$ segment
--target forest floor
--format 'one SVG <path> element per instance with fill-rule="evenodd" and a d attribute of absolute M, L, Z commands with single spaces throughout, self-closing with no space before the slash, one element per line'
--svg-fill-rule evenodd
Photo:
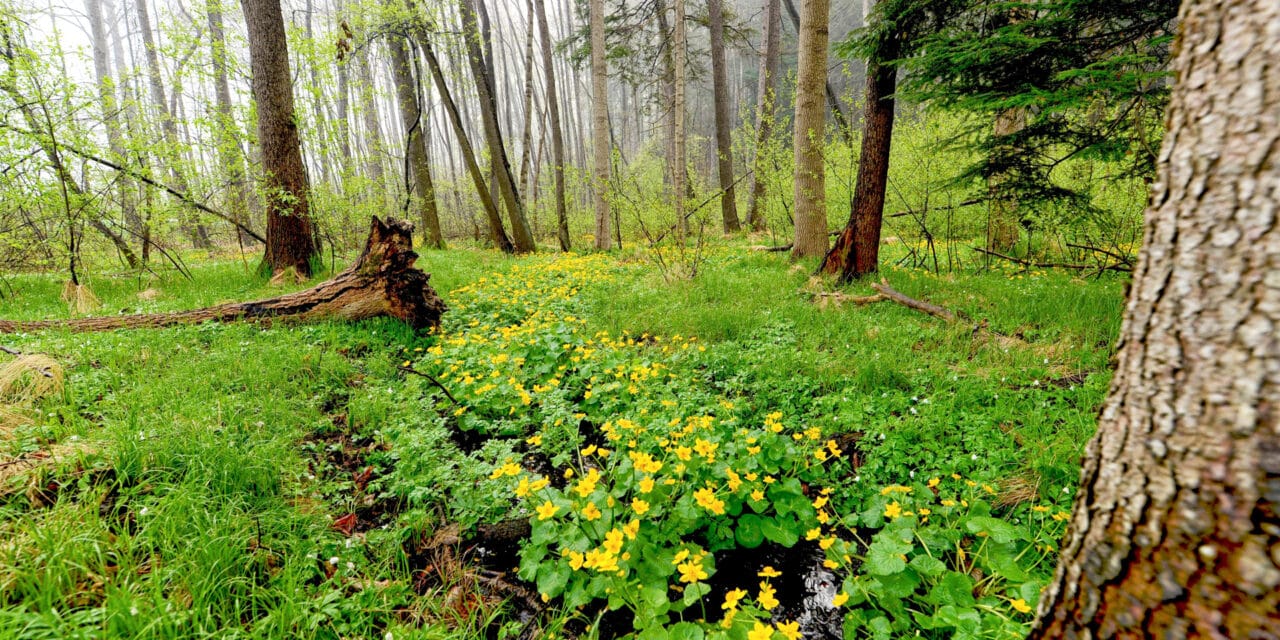
<path fill-rule="evenodd" d="M 1111 377 L 1108 365 L 1122 310 L 1122 280 L 1007 269 L 949 276 L 892 267 L 883 274 L 898 291 L 988 320 L 990 331 L 941 320 L 895 304 L 817 305 L 808 269 L 736 242 L 713 246 L 696 280 L 668 282 L 640 255 L 542 255 L 513 259 L 486 250 L 425 251 L 420 263 L 450 307 L 441 332 L 419 336 L 392 320 L 271 327 L 231 324 L 85 334 L 51 332 L 0 337 L 0 344 L 56 362 L 46 385 L 0 403 L 0 638 L 383 638 L 611 636 L 636 630 L 647 640 L 827 637 L 889 637 L 917 631 L 928 637 L 1010 637 L 1026 629 L 1040 588 L 1051 572 L 1077 480 L 1078 461 Z M 195 264 L 195 281 L 99 277 L 90 283 L 107 313 L 177 310 L 280 294 L 237 262 Z M 0 303 L 0 319 L 65 317 L 57 278 L 19 275 Z M 531 521 L 520 553 L 477 535 L 484 525 Z"/>

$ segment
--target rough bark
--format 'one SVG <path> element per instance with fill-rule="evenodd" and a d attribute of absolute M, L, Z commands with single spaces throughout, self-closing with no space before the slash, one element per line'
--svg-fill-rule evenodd
<path fill-rule="evenodd" d="M 285 32 L 280 0 L 241 0 L 248 32 L 253 95 L 257 104 L 259 143 L 261 150 L 267 214 L 266 244 L 263 268 L 273 273 L 292 268 L 302 275 L 311 275 L 311 260 L 318 255 L 313 222 L 309 213 L 307 180 L 301 154 L 291 81 Z"/>
<path fill-rule="evenodd" d="M 495 202 L 487 188 L 472 146 L 466 133 L 462 117 L 447 85 L 443 71 L 426 34 L 418 34 L 417 40 L 422 49 L 434 82 L 452 126 L 467 171 L 472 179 L 486 214 L 492 240 L 495 247 L 506 253 L 513 253 L 515 248 L 507 236 Z"/>
<path fill-rule="evenodd" d="M 541 55 L 545 76 L 545 87 L 551 139 L 555 206 L 557 218 L 557 237 L 562 251 L 568 251 L 571 247 L 567 218 L 564 172 L 565 158 L 563 131 L 560 114 L 560 105 L 556 83 L 555 66 L 552 51 L 553 46 L 545 9 L 545 3 L 535 0 L 533 4 L 536 15 L 541 43 Z"/>
<path fill-rule="evenodd" d="M 796 168 L 794 192 L 795 214 L 795 239 L 791 255 L 793 259 L 824 255 L 828 246 L 827 215 L 825 193 L 825 170 L 823 158 L 823 145 L 825 134 L 825 111 L 823 101 L 827 57 L 829 0 L 804 0 L 799 18 L 799 55 L 795 107 L 793 148 Z"/>
<path fill-rule="evenodd" d="M 737 212 L 732 151 L 730 101 L 725 65 L 723 0 L 707 0 L 710 37 L 710 49 L 713 83 L 713 94 L 718 177 L 722 192 L 720 196 L 723 232 L 728 233 L 740 231 L 740 223 Z"/>
<path fill-rule="evenodd" d="M 877 271 L 880 239 L 887 185 L 895 107 L 896 68 L 870 60 L 868 64 L 865 97 L 864 128 L 854 195 L 851 205 L 850 218 L 832 248 L 826 255 L 820 268 L 821 272 L 838 276 L 843 283 Z M 897 56 L 895 49 L 884 53 L 883 59 L 891 60 Z"/>
<path fill-rule="evenodd" d="M 383 157 L 384 152 L 382 130 L 375 91 L 374 80 L 368 59 L 370 48 L 360 48 L 355 54 L 356 74 L 359 86 L 361 107 L 365 131 L 367 155 L 365 161 L 365 170 L 368 178 L 372 185 L 372 192 L 369 196 L 387 207 L 389 190 L 385 188 Z"/>
<path fill-rule="evenodd" d="M 780 61 L 781 21 L 780 0 L 766 0 L 763 36 L 764 46 L 761 54 L 757 100 L 755 149 L 746 223 L 753 231 L 764 231 L 767 225 L 762 208 L 766 192 L 766 182 L 763 177 L 767 170 L 762 150 L 766 148 L 771 137 L 775 118 L 774 106 Z"/>
<path fill-rule="evenodd" d="M 593 183 L 593 207 L 595 215 L 595 249 L 608 250 L 611 245 L 609 203 L 608 198 L 611 158 L 609 138 L 607 78 L 607 68 L 605 55 L 604 11 L 603 0 L 590 0 L 590 15 L 592 107 Z"/>
<path fill-rule="evenodd" d="M 393 36 L 387 40 L 391 55 L 391 63 L 396 85 L 397 102 L 406 134 L 405 148 L 406 162 L 411 174 L 405 177 L 412 180 L 411 191 L 426 237 L 425 244 L 431 248 L 444 249 L 445 245 L 439 221 L 434 185 L 432 180 L 425 141 L 424 119 L 418 98 L 417 83 L 408 50 L 403 39 Z"/>
<path fill-rule="evenodd" d="M 1280 5 L 1272 0 L 1202 0 L 1183 4 L 1181 41 L 1173 64 L 1176 80 L 1166 118 L 1168 126 L 1146 219 L 1144 242 L 1120 337 L 1117 370 L 1094 437 L 1087 446 L 1079 491 L 1055 579 L 1042 596 L 1032 638 L 1269 638 L 1280 637 L 1280 352 L 1280 229 L 1276 223 L 1280 184 Z"/>
<path fill-rule="evenodd" d="M 475 0 L 460 0 L 459 7 L 462 18 L 469 63 L 477 88 L 482 125 L 490 154 L 496 186 L 507 211 L 512 227 L 512 239 L 516 252 L 536 252 L 536 247 L 515 182 L 497 116 L 497 106 L 491 68 L 486 62 L 478 24 Z"/>
<path fill-rule="evenodd" d="M 193 311 L 26 322 L 0 321 L 0 334 L 55 329 L 82 331 L 152 328 L 208 322 L 253 321 L 267 323 L 285 322 L 290 323 L 310 322 L 333 319 L 351 321 L 383 316 L 398 318 L 417 330 L 436 328 L 447 307 L 429 284 L 429 275 L 414 266 L 417 256 L 412 250 L 412 223 L 389 219 L 385 223 L 374 216 L 364 249 L 355 263 L 332 279 L 306 290 L 270 299 L 240 303 L 230 303 Z"/>

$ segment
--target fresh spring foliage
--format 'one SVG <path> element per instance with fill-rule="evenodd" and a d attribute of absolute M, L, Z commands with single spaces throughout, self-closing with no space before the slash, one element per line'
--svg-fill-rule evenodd
<path fill-rule="evenodd" d="M 667 283 L 637 256 L 541 256 L 514 260 L 479 251 L 427 252 L 422 259 L 451 306 L 443 332 L 420 339 L 391 321 L 284 328 L 218 325 L 93 335 L 49 334 L 13 337 L 12 346 L 51 354 L 67 368 L 66 390 L 26 408 L 3 431 L 5 460 L 54 458 L 5 480 L 0 500 L 0 626 L 18 637 L 191 637 L 216 632 L 225 637 L 472 637 L 491 625 L 502 636 L 520 630 L 500 602 L 448 594 L 476 589 L 466 569 L 437 586 L 422 582 L 426 564 L 414 551 L 452 523 L 471 528 L 518 517 L 533 524 L 533 535 L 509 567 L 549 600 L 543 629 L 579 633 L 610 605 L 638 616 L 598 631 L 664 637 L 785 638 L 797 633 L 795 572 L 825 570 L 836 581 L 819 606 L 855 637 L 889 637 L 915 627 L 935 637 L 996 637 L 1023 629 L 1053 562 L 1078 455 L 1107 382 L 1106 357 L 1120 309 L 1117 281 L 1078 283 L 1060 275 L 1021 271 L 940 277 L 922 271 L 890 270 L 901 290 L 992 317 L 999 330 L 1022 340 L 976 343 L 968 332 L 894 306 L 822 310 L 801 293 L 807 276 L 736 243 L 713 245 L 699 280 Z M 178 280 L 96 282 L 107 308 L 139 305 L 159 311 L 201 304 L 205 295 L 250 298 L 263 293 L 238 264 L 197 268 L 195 287 Z M 23 275 L 2 309 L 7 317 L 47 317 L 56 281 Z M 765 558 L 787 545 L 813 550 L 813 567 L 741 565 L 744 551 Z M 405 364 L 450 388 L 456 404 L 426 378 L 403 371 Z"/>

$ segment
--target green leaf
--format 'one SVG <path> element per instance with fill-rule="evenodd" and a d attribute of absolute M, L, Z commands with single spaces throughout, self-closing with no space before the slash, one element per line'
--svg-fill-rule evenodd
<path fill-rule="evenodd" d="M 972 578 L 966 574 L 952 571 L 946 574 L 929 592 L 927 599 L 935 605 L 954 605 L 962 607 L 972 607 L 975 602 L 972 594 L 973 586 Z"/>
<path fill-rule="evenodd" d="M 538 591 L 551 597 L 559 595 L 566 585 L 571 573 L 571 568 L 558 562 L 551 565 L 543 565 L 547 569 L 539 572 L 537 583 Z"/>
<path fill-rule="evenodd" d="M 761 528 L 765 537 L 771 541 L 779 544 L 785 547 L 792 547 L 799 541 L 799 534 L 795 529 L 797 525 L 794 521 L 780 521 L 777 519 L 770 518 L 761 520 Z"/>
<path fill-rule="evenodd" d="M 760 546 L 764 539 L 764 534 L 762 530 L 762 518 L 753 514 L 747 514 L 738 519 L 735 531 L 735 536 L 739 545 L 745 548 L 751 549 Z"/>
<path fill-rule="evenodd" d="M 995 518 L 979 516 L 975 516 L 967 519 L 965 523 L 966 529 L 973 533 L 985 533 L 996 543 L 1006 543 L 1016 540 L 1026 539 L 1021 532 L 1011 524 Z"/>
<path fill-rule="evenodd" d="M 690 583 L 684 590 L 683 602 L 686 606 L 690 606 L 699 600 L 711 590 L 710 586 L 702 582 Z"/>
<path fill-rule="evenodd" d="M 704 630 L 699 626 L 691 622 L 680 622 L 668 628 L 668 640 L 703 640 L 704 636 Z"/>
<path fill-rule="evenodd" d="M 932 577 L 940 575 L 946 570 L 946 566 L 942 561 L 927 555 L 922 554 L 912 558 L 909 565 L 922 575 Z"/>
<path fill-rule="evenodd" d="M 912 545 L 900 541 L 885 535 L 878 535 L 869 548 L 866 560 L 867 572 L 873 575 L 891 575 L 902 571 L 908 566 L 902 556 L 912 549 Z"/>

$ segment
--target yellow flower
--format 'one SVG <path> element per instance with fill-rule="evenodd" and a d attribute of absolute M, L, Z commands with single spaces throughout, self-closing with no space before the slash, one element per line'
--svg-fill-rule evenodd
<path fill-rule="evenodd" d="M 1011 604 L 1016 611 L 1020 613 L 1028 613 L 1032 611 L 1032 609 L 1028 603 L 1022 598 L 1019 598 L 1011 601 Z"/>
<path fill-rule="evenodd" d="M 829 559 L 823 560 L 823 566 L 829 569 L 837 569 L 839 565 L 836 561 Z"/>
<path fill-rule="evenodd" d="M 832 607 L 840 607 L 844 605 L 849 599 L 849 595 L 845 592 L 841 592 L 834 597 L 832 603 Z"/>
<path fill-rule="evenodd" d="M 709 487 L 705 487 L 696 491 L 694 495 L 697 504 L 716 515 L 723 515 L 725 512 L 725 506 L 724 502 L 716 497 L 714 490 Z"/>
<path fill-rule="evenodd" d="M 593 502 L 588 502 L 581 512 L 584 518 L 588 521 L 593 521 L 599 519 L 602 515 L 597 506 Z"/>
<path fill-rule="evenodd" d="M 813 501 L 813 505 L 815 509 L 821 509 L 828 503 L 829 499 L 827 496 L 823 495 L 817 498 Z"/>
<path fill-rule="evenodd" d="M 624 526 L 622 530 L 628 539 L 634 539 L 636 536 L 640 527 L 640 519 L 632 519 L 628 524 Z"/>
<path fill-rule="evenodd" d="M 597 445 L 591 445 L 581 451 L 581 455 L 584 457 L 588 457 L 596 453 L 597 449 Z"/>
<path fill-rule="evenodd" d="M 585 558 L 582 553 L 575 551 L 569 551 L 568 555 L 570 559 L 570 565 L 572 569 L 576 571 L 583 566 Z"/>
<path fill-rule="evenodd" d="M 610 553 L 615 555 L 620 553 L 624 540 L 624 533 L 616 528 L 606 533 L 605 540 L 602 547 Z"/>
<path fill-rule="evenodd" d="M 821 524 L 827 524 L 830 519 L 830 515 L 826 511 L 820 510 L 816 514 L 815 519 Z"/>
<path fill-rule="evenodd" d="M 726 475 L 728 479 L 727 484 L 730 490 L 736 492 L 742 483 L 741 477 L 731 469 L 726 468 Z"/>
<path fill-rule="evenodd" d="M 644 494 L 650 493 L 654 487 L 654 481 L 652 477 L 645 477 L 640 481 L 639 486 L 640 492 Z"/>
<path fill-rule="evenodd" d="M 824 551 L 830 548 L 835 542 L 837 538 L 831 537 L 822 539 L 819 543 L 819 547 Z"/>
<path fill-rule="evenodd" d="M 799 623 L 796 621 L 792 621 L 787 623 L 777 623 L 777 630 L 789 640 L 799 640 L 802 635 L 799 630 Z"/>
<path fill-rule="evenodd" d="M 906 494 L 912 491 L 911 487 L 900 485 L 891 485 L 882 489 L 880 493 L 881 495 L 886 496 L 895 493 L 902 493 Z"/>
<path fill-rule="evenodd" d="M 690 551 L 687 549 L 682 549 L 673 557 L 672 564 L 677 565 L 684 561 L 690 555 Z"/>
<path fill-rule="evenodd" d="M 675 449 L 675 454 L 679 459 L 683 461 L 687 461 L 691 460 L 692 456 L 692 450 L 688 447 L 680 446 Z"/>
<path fill-rule="evenodd" d="M 815 528 L 808 530 L 805 535 L 805 539 L 811 541 L 816 539 L 821 536 L 821 527 L 815 527 Z"/>
<path fill-rule="evenodd" d="M 525 441 L 529 444 L 535 446 L 541 446 L 543 439 L 541 434 L 536 434 L 530 437 Z"/>
<path fill-rule="evenodd" d="M 549 500 L 546 501 L 536 509 L 539 520 L 544 521 L 554 516 L 558 510 L 556 506 Z"/>
<path fill-rule="evenodd" d="M 757 603 L 766 610 L 771 610 L 778 606 L 779 602 L 775 596 L 776 592 L 773 586 L 767 582 L 760 582 L 760 591 L 756 599 Z"/>
<path fill-rule="evenodd" d="M 938 486 L 940 482 L 940 478 L 934 477 L 928 481 L 928 488 L 934 488 Z"/>
<path fill-rule="evenodd" d="M 748 640 L 769 640 L 772 638 L 774 630 L 771 625 L 756 621 L 752 630 L 748 632 Z"/>
<path fill-rule="evenodd" d="M 762 490 L 757 489 L 752 491 L 751 498 L 756 501 L 762 501 L 765 499 L 765 495 Z"/>
<path fill-rule="evenodd" d="M 766 566 L 756 574 L 760 577 L 764 577 L 768 578 L 781 576 L 783 574 L 771 566 Z"/>
<path fill-rule="evenodd" d="M 632 499 L 631 506 L 637 515 L 643 515 L 649 511 L 650 505 L 646 500 L 638 499 Z"/>
<path fill-rule="evenodd" d="M 722 605 L 722 609 L 731 611 L 737 608 L 741 599 L 745 597 L 748 593 L 744 590 L 739 588 L 730 591 L 725 595 L 725 599 Z"/>
<path fill-rule="evenodd" d="M 903 512 L 899 504 L 895 501 L 886 506 L 884 513 L 885 518 L 896 518 L 902 516 Z"/>
<path fill-rule="evenodd" d="M 692 560 L 682 563 L 677 567 L 680 574 L 680 581 L 686 583 L 695 583 L 700 580 L 707 579 L 709 576 L 702 564 L 700 560 Z"/>

